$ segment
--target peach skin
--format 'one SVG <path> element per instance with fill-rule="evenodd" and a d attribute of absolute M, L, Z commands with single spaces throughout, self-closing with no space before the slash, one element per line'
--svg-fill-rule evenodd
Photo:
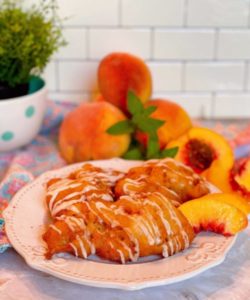
<path fill-rule="evenodd" d="M 144 104 L 146 107 L 151 106 L 156 106 L 156 111 L 152 113 L 151 117 L 157 119 L 165 121 L 165 124 L 159 128 L 157 132 L 161 150 L 164 149 L 168 143 L 170 141 L 177 138 L 183 134 L 187 131 L 192 127 L 192 123 L 190 118 L 185 110 L 178 104 L 168 100 L 162 99 L 153 99 Z M 138 132 L 136 135 L 137 140 L 145 146 L 148 138 L 146 134 L 142 132 Z"/>
<path fill-rule="evenodd" d="M 100 92 L 103 96 L 105 100 L 120 108 L 123 112 L 127 113 L 127 94 L 129 90 L 133 91 L 141 100 L 143 103 L 147 101 L 151 95 L 152 85 L 151 73 L 144 61 L 137 57 L 127 53 L 122 53 L 116 52 L 108 55 L 101 60 L 98 70 L 98 81 Z"/>
<path fill-rule="evenodd" d="M 84 103 L 66 116 L 60 128 L 59 137 L 59 145 L 61 153 L 64 159 L 69 163 L 95 159 L 106 159 L 123 155 L 128 149 L 130 142 L 130 135 L 126 134 L 115 136 L 111 135 L 105 132 L 109 127 L 126 118 L 122 112 L 118 108 L 107 102 L 101 101 L 102 102 Z"/>

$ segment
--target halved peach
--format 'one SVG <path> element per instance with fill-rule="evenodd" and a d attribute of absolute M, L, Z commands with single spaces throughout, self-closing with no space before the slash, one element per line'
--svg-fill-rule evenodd
<path fill-rule="evenodd" d="M 204 199 L 204 197 L 189 201 L 181 205 L 179 208 L 191 224 L 197 233 L 203 230 L 222 234 L 226 236 L 230 236 L 235 234 L 247 227 L 248 222 L 247 215 L 242 211 L 236 207 L 230 204 L 217 199 L 213 197 L 211 198 L 208 197 Z"/>
<path fill-rule="evenodd" d="M 229 182 L 229 175 L 234 162 L 234 157 L 233 152 L 229 144 L 224 137 L 209 129 L 205 128 L 193 127 L 185 134 L 168 144 L 167 148 L 176 147 L 180 147 L 175 159 L 193 168 L 193 170 L 202 175 L 208 180 L 224 192 L 230 192 L 231 188 Z"/>

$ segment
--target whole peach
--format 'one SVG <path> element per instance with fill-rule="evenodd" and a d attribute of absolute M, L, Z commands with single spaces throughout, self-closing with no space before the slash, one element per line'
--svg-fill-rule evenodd
<path fill-rule="evenodd" d="M 120 53 L 112 53 L 103 58 L 100 63 L 98 70 L 98 82 L 100 91 L 103 96 L 105 100 L 113 104 L 118 107 L 123 111 L 127 113 L 127 94 L 130 89 L 140 98 L 143 103 L 147 101 L 151 95 L 152 85 L 151 73 L 144 61 L 137 57 L 127 53 Z"/>
<path fill-rule="evenodd" d="M 126 118 L 122 112 L 116 107 L 109 103 L 102 101 L 103 102 L 85 103 L 81 104 L 80 106 L 66 116 L 60 128 L 59 137 L 59 145 L 61 153 L 64 159 L 69 163 L 95 159 L 106 159 L 123 155 L 128 149 L 130 141 L 130 135 L 125 134 L 123 135 L 115 136 L 105 133 L 107 129 L 114 124 Z"/>
<path fill-rule="evenodd" d="M 169 141 L 175 139 L 183 134 L 192 127 L 192 123 L 190 118 L 186 111 L 178 104 L 168 100 L 162 99 L 153 99 L 145 103 L 145 107 L 151 106 L 155 106 L 157 107 L 156 111 L 152 113 L 151 117 L 157 119 L 165 121 L 165 124 L 160 127 L 157 132 L 160 144 L 161 149 L 165 148 Z M 145 145 L 148 139 L 147 134 L 139 131 L 136 135 L 138 140 Z"/>

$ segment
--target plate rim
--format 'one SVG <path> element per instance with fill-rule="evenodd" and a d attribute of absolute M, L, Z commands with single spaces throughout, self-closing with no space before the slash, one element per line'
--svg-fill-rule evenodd
<path fill-rule="evenodd" d="M 145 288 L 167 285 L 183 281 L 198 275 L 211 268 L 215 267 L 224 261 L 228 253 L 236 241 L 237 235 L 224 239 L 230 239 L 230 242 L 224 252 L 219 255 L 216 259 L 190 272 L 178 275 L 172 278 L 163 278 L 138 282 L 118 282 L 100 281 L 93 279 L 85 279 L 69 276 L 47 268 L 43 264 L 39 264 L 38 261 L 30 259 L 18 242 L 11 234 L 11 223 L 9 219 L 10 213 L 14 210 L 16 202 L 24 191 L 31 188 L 35 183 L 40 181 L 44 178 L 55 173 L 66 172 L 64 173 L 70 172 L 81 165 L 87 163 L 92 163 L 96 164 L 110 161 L 128 163 L 125 160 L 118 158 L 112 159 L 81 162 L 65 166 L 57 169 L 46 171 L 37 177 L 18 191 L 11 200 L 7 208 L 4 210 L 3 215 L 5 222 L 5 230 L 13 248 L 19 253 L 30 267 L 34 269 L 51 275 L 61 279 L 80 284 L 94 287 L 109 288 L 127 290 L 137 290 Z M 130 163 L 139 164 L 143 161 L 132 161 L 131 159 Z"/>

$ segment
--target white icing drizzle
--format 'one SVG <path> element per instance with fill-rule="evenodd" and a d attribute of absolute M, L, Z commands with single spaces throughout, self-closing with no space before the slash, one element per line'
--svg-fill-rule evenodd
<path fill-rule="evenodd" d="M 96 250 L 95 245 L 91 242 L 87 231 L 85 233 L 85 239 L 90 248 L 91 254 L 95 254 Z"/>
<path fill-rule="evenodd" d="M 119 254 L 121 259 L 122 264 L 125 264 L 126 260 L 125 262 L 125 257 L 123 253 L 120 249 L 116 249 L 116 250 Z"/>
<path fill-rule="evenodd" d="M 109 201 L 113 201 L 113 197 L 109 194 L 103 193 L 102 194 L 92 193 L 92 194 L 87 196 L 88 201 L 89 200 L 92 200 L 92 198 L 98 198 L 102 200 Z"/>
<path fill-rule="evenodd" d="M 95 202 L 95 207 L 99 210 L 97 211 L 101 212 L 105 219 L 109 222 L 111 227 L 113 228 L 120 225 L 117 221 L 108 216 L 107 213 L 105 214 L 104 210 L 106 210 L 112 213 L 112 210 L 109 210 L 111 209 L 107 207 L 104 203 L 100 202 Z"/>
<path fill-rule="evenodd" d="M 171 207 L 171 204 L 167 201 L 166 201 L 167 199 L 161 194 L 160 193 L 155 193 L 155 195 L 157 194 L 158 198 L 160 199 L 162 203 L 168 210 L 170 214 L 171 219 L 175 221 L 175 222 L 179 228 L 180 232 L 185 244 L 185 248 L 189 246 L 189 239 L 187 234 L 185 230 L 184 230 L 179 218 L 177 216 L 175 212 Z"/>
<path fill-rule="evenodd" d="M 69 243 L 69 244 L 74 251 L 75 256 L 78 257 L 78 252 L 77 248 L 73 243 Z"/>
<path fill-rule="evenodd" d="M 128 253 L 129 257 L 132 262 L 135 262 L 137 259 L 136 255 L 133 255 L 132 251 L 128 245 L 123 241 L 121 241 L 121 243 L 123 247 Z"/>
<path fill-rule="evenodd" d="M 166 231 L 167 235 L 171 235 L 172 234 L 172 230 L 168 221 L 165 217 L 164 218 L 163 212 L 160 206 L 156 203 L 149 200 L 145 200 L 144 203 L 154 207 L 156 208 L 160 218 L 163 224 Z"/>
<path fill-rule="evenodd" d="M 78 214 L 82 213 L 81 212 L 75 205 L 73 205 L 66 210 L 69 210 Z"/>
<path fill-rule="evenodd" d="M 170 255 L 173 255 L 175 250 L 174 251 L 174 247 L 173 240 L 169 240 L 168 243 L 170 250 Z"/>
<path fill-rule="evenodd" d="M 76 237 L 76 238 L 79 244 L 81 251 L 83 257 L 86 258 L 87 258 L 88 254 L 87 256 L 87 252 L 85 248 L 82 240 L 78 234 Z"/>
<path fill-rule="evenodd" d="M 68 216 L 64 215 L 56 218 L 58 219 L 56 220 L 61 220 L 65 222 L 71 231 L 74 232 L 76 230 L 83 230 L 85 227 L 84 221 L 83 219 L 72 216 Z"/>
<path fill-rule="evenodd" d="M 168 246 L 165 244 L 163 244 L 162 247 L 162 256 L 166 258 L 169 256 L 168 250 Z"/>
<path fill-rule="evenodd" d="M 62 231 L 54 225 L 52 224 L 50 224 L 49 227 L 55 231 L 60 235 L 62 234 Z"/>
<path fill-rule="evenodd" d="M 55 208 L 51 211 L 52 216 L 56 216 L 59 213 L 64 210 L 68 210 L 70 208 L 75 204 L 77 203 L 81 203 L 85 197 L 85 196 L 82 198 L 73 200 L 63 201 Z"/>
<path fill-rule="evenodd" d="M 136 238 L 129 228 L 124 228 L 124 229 L 128 236 L 130 240 L 134 245 L 134 252 L 135 252 L 134 256 L 134 260 L 131 261 L 135 261 L 134 262 L 138 260 L 140 253 L 140 248 L 138 239 Z"/>

